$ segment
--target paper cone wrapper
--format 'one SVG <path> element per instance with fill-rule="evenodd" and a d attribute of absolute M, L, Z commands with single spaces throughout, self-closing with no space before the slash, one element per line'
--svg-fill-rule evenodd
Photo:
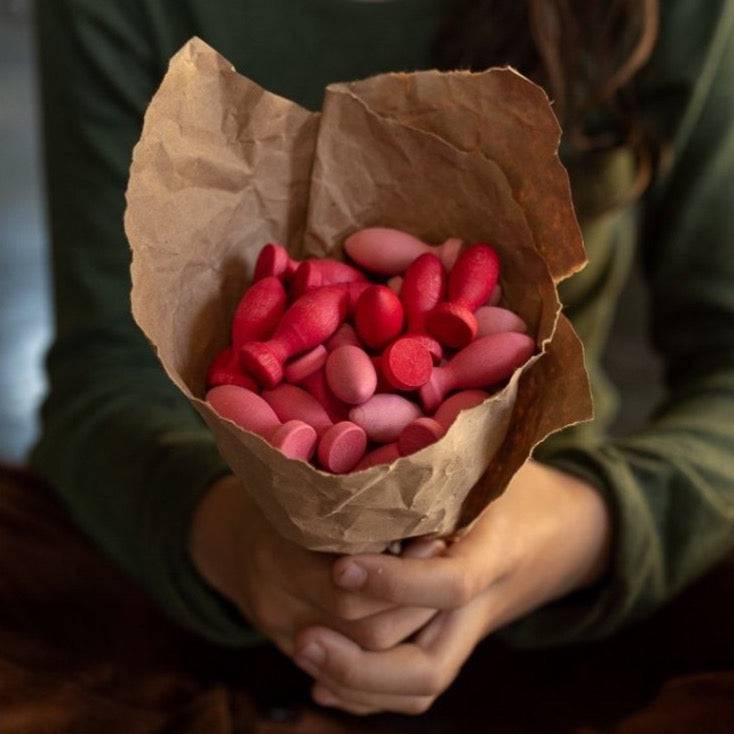
<path fill-rule="evenodd" d="M 146 113 L 143 131 L 134 153 L 127 196 L 126 230 L 132 250 L 132 311 L 137 322 L 153 346 L 167 374 L 208 424 L 226 461 L 280 533 L 309 549 L 348 553 L 380 551 L 394 540 L 428 534 L 448 534 L 468 525 L 505 487 L 536 445 L 550 433 L 591 416 L 592 408 L 581 343 L 560 310 L 556 284 L 585 265 L 585 253 L 572 205 L 567 175 L 557 156 L 560 130 L 544 91 L 511 69 L 492 69 L 482 73 L 432 71 L 381 75 L 366 80 L 328 86 L 322 113 L 312 113 L 239 75 L 228 61 L 196 37 L 176 54 Z M 502 288 L 509 306 L 523 318 L 537 341 L 538 353 L 490 400 L 461 414 L 444 438 L 435 444 L 391 464 L 348 475 L 333 475 L 285 456 L 256 435 L 219 416 L 203 401 L 207 364 L 228 341 L 232 312 L 248 283 L 260 248 L 270 240 L 287 244 L 295 258 L 341 256 L 341 243 L 355 230 L 370 226 L 395 227 L 437 244 L 449 237 L 493 243 L 502 257 Z"/>

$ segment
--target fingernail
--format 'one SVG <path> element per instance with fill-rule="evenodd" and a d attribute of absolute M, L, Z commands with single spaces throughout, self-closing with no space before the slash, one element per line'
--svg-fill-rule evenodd
<path fill-rule="evenodd" d="M 307 672 L 313 675 L 318 672 L 325 659 L 325 652 L 322 646 L 312 641 L 300 650 L 299 650 L 295 658 L 296 663 Z"/>
<path fill-rule="evenodd" d="M 341 587 L 353 590 L 362 586 L 365 582 L 367 578 L 367 572 L 360 566 L 354 563 L 349 563 L 344 568 L 338 577 L 337 582 Z"/>

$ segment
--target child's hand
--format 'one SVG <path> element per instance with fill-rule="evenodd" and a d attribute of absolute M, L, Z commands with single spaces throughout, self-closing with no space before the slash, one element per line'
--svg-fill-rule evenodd
<path fill-rule="evenodd" d="M 425 625 L 435 614 L 435 610 L 410 608 L 404 605 L 398 610 L 393 602 L 370 598 L 339 588 L 332 579 L 333 555 L 308 551 L 285 539 L 274 530 L 234 476 L 227 476 L 212 485 L 200 502 L 192 522 L 190 553 L 195 566 L 210 585 L 234 603 L 254 627 L 271 639 L 287 654 L 292 654 L 294 636 L 298 630 L 315 625 L 325 625 L 340 632 L 366 649 L 388 649 Z M 415 547 L 414 556 L 441 551 L 446 546 L 440 541 Z"/>
<path fill-rule="evenodd" d="M 341 587 L 372 601 L 413 607 L 422 606 L 442 610 L 414 640 L 382 652 L 367 651 L 332 629 L 317 627 L 303 630 L 296 639 L 295 661 L 315 678 L 314 699 L 358 714 L 387 710 L 406 713 L 422 713 L 450 685 L 477 643 L 488 633 L 539 606 L 598 579 L 606 567 L 610 531 L 608 511 L 598 491 L 578 479 L 530 461 L 518 473 L 505 494 L 489 506 L 470 530 L 438 558 L 414 559 L 376 555 L 342 557 L 334 563 L 334 579 Z"/>

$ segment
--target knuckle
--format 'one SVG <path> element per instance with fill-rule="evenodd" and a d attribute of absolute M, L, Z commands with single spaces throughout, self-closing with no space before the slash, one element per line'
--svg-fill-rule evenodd
<path fill-rule="evenodd" d="M 449 600 L 453 607 L 460 607 L 465 605 L 470 602 L 473 597 L 474 593 L 472 580 L 467 572 L 457 566 L 449 578 Z"/>
<path fill-rule="evenodd" d="M 428 696 L 435 697 L 443 693 L 449 684 L 449 679 L 442 670 L 435 666 L 425 667 L 420 683 L 422 692 Z"/>
<path fill-rule="evenodd" d="M 364 616 L 361 609 L 361 605 L 360 600 L 349 594 L 337 594 L 332 603 L 332 611 L 338 618 L 350 621 L 356 620 Z"/>
<path fill-rule="evenodd" d="M 417 697 L 409 699 L 404 709 L 404 712 L 410 715 L 420 715 L 426 713 L 431 707 L 435 700 L 435 697 Z"/>
<path fill-rule="evenodd" d="M 357 669 L 351 660 L 346 658 L 338 658 L 331 661 L 329 673 L 341 685 L 346 688 L 357 688 Z"/>
<path fill-rule="evenodd" d="M 359 638 L 359 644 L 364 648 L 373 651 L 384 651 L 390 649 L 394 644 L 394 632 L 391 625 L 383 621 L 374 620 L 370 620 L 359 626 L 357 630 L 357 635 Z"/>
<path fill-rule="evenodd" d="M 368 707 L 363 707 L 351 706 L 344 709 L 353 715 L 360 717 L 365 717 L 370 716 L 377 713 L 381 713 L 379 709 Z"/>

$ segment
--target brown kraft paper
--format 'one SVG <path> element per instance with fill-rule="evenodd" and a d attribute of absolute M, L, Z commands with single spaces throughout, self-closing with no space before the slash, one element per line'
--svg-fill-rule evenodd
<path fill-rule="evenodd" d="M 511 69 L 491 69 L 482 73 L 429 71 L 381 75 L 362 81 L 329 85 L 321 113 L 312 113 L 240 76 L 227 60 L 196 37 L 172 58 L 169 70 L 147 109 L 141 138 L 134 152 L 127 195 L 126 230 L 132 250 L 132 312 L 168 375 L 208 424 L 225 459 L 280 534 L 312 550 L 350 553 L 380 551 L 394 540 L 428 534 L 446 535 L 468 525 L 505 487 L 539 442 L 549 434 L 592 416 L 592 405 L 581 344 L 560 309 L 556 284 L 585 265 L 585 252 L 572 204 L 567 175 L 557 156 L 560 129 L 543 90 Z M 216 352 L 227 344 L 231 315 L 250 278 L 259 249 L 270 240 L 286 244 L 294 257 L 340 257 L 344 237 L 365 226 L 393 226 L 437 244 L 452 236 L 491 243 L 502 256 L 502 288 L 509 306 L 526 321 L 539 352 L 484 404 L 462 413 L 441 441 L 393 463 L 346 475 L 333 475 L 284 456 L 258 436 L 217 415 L 204 401 L 206 367 Z"/>

